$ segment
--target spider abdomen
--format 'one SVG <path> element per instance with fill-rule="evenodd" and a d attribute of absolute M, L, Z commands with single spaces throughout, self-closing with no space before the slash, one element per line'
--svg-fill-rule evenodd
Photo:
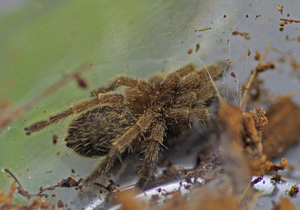
<path fill-rule="evenodd" d="M 123 105 L 119 106 L 105 105 L 91 109 L 84 113 L 80 115 L 75 119 L 71 122 L 66 139 L 66 146 L 70 148 L 79 154 L 88 157 L 95 157 L 104 156 L 110 151 L 113 141 L 117 138 L 121 136 L 131 127 L 135 124 L 136 119 L 134 113 L 130 109 Z"/>
<path fill-rule="evenodd" d="M 148 82 L 141 79 L 137 80 L 124 76 L 119 76 L 111 83 L 92 92 L 94 98 L 74 105 L 62 112 L 51 116 L 45 120 L 39 121 L 25 128 L 26 135 L 36 132 L 73 114 L 80 114 L 71 122 L 66 139 L 66 146 L 80 155 L 87 157 L 98 157 L 105 156 L 94 171 L 86 177 L 84 181 L 80 183 L 81 187 L 85 187 L 92 184 L 100 176 L 108 172 L 111 168 L 116 160 L 121 157 L 122 153 L 127 149 L 141 152 L 144 156 L 145 161 L 139 170 L 141 178 L 135 185 L 143 190 L 155 166 L 155 162 L 158 158 L 159 151 L 162 145 L 169 142 L 165 137 L 175 136 L 177 140 L 184 135 L 190 128 L 195 120 L 202 122 L 210 120 L 209 107 L 216 94 L 215 88 L 212 84 L 212 80 L 220 79 L 223 74 L 226 70 L 227 62 L 219 62 L 198 70 L 191 64 L 187 65 L 174 72 L 170 73 L 167 77 L 161 75 L 157 75 L 151 78 Z M 110 92 L 122 86 L 126 86 L 126 90 L 125 95 Z"/>

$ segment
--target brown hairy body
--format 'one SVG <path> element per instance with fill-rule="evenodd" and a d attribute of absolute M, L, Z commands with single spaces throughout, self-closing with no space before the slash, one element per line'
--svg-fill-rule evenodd
<path fill-rule="evenodd" d="M 141 79 L 137 80 L 124 76 L 120 76 L 111 83 L 106 86 L 99 88 L 93 92 L 95 98 L 75 105 L 64 111 L 45 120 L 33 124 L 25 129 L 28 135 L 73 114 L 80 113 L 80 115 L 71 122 L 66 139 L 66 145 L 77 153 L 87 157 L 96 157 L 105 156 L 104 160 L 100 162 L 95 171 L 88 175 L 81 184 L 84 187 L 91 184 L 101 175 L 108 172 L 114 163 L 127 148 L 135 149 L 137 145 L 141 149 L 144 156 L 144 162 L 139 168 L 140 179 L 135 186 L 143 189 L 151 174 L 158 156 L 159 150 L 162 145 L 165 138 L 171 135 L 177 135 L 189 129 L 193 118 L 204 122 L 209 120 L 209 107 L 211 100 L 215 97 L 216 93 L 214 88 L 205 69 L 196 69 L 194 65 L 189 64 L 170 74 L 165 79 L 161 76 L 153 76 L 148 82 Z M 217 80 L 222 76 L 227 64 L 224 62 L 217 62 L 207 67 L 207 69 L 213 80 Z M 125 95 L 110 92 L 121 86 L 126 86 Z"/>

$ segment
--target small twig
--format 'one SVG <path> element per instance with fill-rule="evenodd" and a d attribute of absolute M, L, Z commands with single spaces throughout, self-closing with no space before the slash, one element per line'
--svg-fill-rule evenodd
<path fill-rule="evenodd" d="M 95 182 L 94 184 L 93 182 L 93 185 L 98 186 L 101 188 L 103 188 L 108 191 L 111 192 L 112 192 L 110 188 L 105 186 L 105 185 Z"/>
<path fill-rule="evenodd" d="M 15 181 L 17 184 L 18 182 L 19 187 L 17 187 L 18 191 L 18 193 L 22 195 L 23 196 L 27 197 L 29 199 L 34 196 L 43 197 L 43 196 L 48 197 L 48 195 L 47 194 L 43 194 L 43 192 L 47 191 L 51 191 L 58 187 L 63 188 L 77 187 L 82 180 L 83 179 L 79 179 L 79 180 L 77 183 L 73 178 L 69 177 L 68 179 L 64 179 L 59 183 L 56 185 L 48 187 L 44 189 L 41 186 L 40 191 L 40 192 L 36 194 L 31 194 L 23 188 L 15 176 L 6 168 L 3 170 L 10 175 Z"/>
<path fill-rule="evenodd" d="M 116 187 L 114 187 L 115 183 L 111 180 L 109 180 L 110 183 L 106 186 L 102 184 L 96 182 L 92 184 L 96 185 L 94 186 L 98 186 L 105 189 L 106 190 L 110 192 L 114 192 L 112 191 L 116 190 Z"/>
<path fill-rule="evenodd" d="M 281 21 L 287 21 L 293 23 L 291 22 L 300 23 L 300 20 L 296 20 L 288 19 L 280 18 Z"/>
<path fill-rule="evenodd" d="M 271 96 L 268 97 L 255 102 L 250 103 L 247 105 L 252 105 L 258 103 L 265 102 L 269 102 L 274 100 L 278 100 L 286 98 L 289 98 L 293 96 L 298 95 L 300 94 L 300 90 L 297 90 L 289 92 L 279 95 Z"/>
<path fill-rule="evenodd" d="M 11 173 L 13 172 L 11 172 L 6 168 L 3 170 L 10 175 L 18 184 L 21 188 L 22 188 L 21 184 L 19 182 L 16 177 Z"/>
<path fill-rule="evenodd" d="M 258 71 L 257 72 L 257 67 L 251 76 L 246 87 L 241 100 L 239 107 L 241 108 L 246 95 L 250 87 L 253 80 L 257 75 Z M 267 54 L 272 45 L 271 42 L 266 49 L 263 55 L 260 59 L 259 62 L 256 67 L 260 66 L 260 65 L 263 61 L 265 58 L 265 57 Z"/>
<path fill-rule="evenodd" d="M 197 32 L 201 32 L 213 29 L 210 27 L 208 28 L 196 30 L 194 31 Z"/>
<path fill-rule="evenodd" d="M 248 190 L 251 185 L 252 187 L 251 182 L 249 182 L 245 189 L 244 189 L 242 193 L 238 199 L 238 203 L 241 203 L 241 201 L 245 195 Z"/>
<path fill-rule="evenodd" d="M 291 59 L 296 59 L 291 55 L 290 55 L 287 53 L 279 50 L 273 47 L 272 50 L 279 54 L 287 57 Z"/>
<path fill-rule="evenodd" d="M 19 108 L 17 108 L 11 113 L 7 116 L 0 119 L 0 129 L 6 126 L 15 119 L 19 118 L 24 112 L 28 110 L 37 103 L 49 95 L 57 91 L 58 89 L 66 84 L 73 79 L 77 77 L 78 74 L 88 69 L 94 65 L 91 64 L 89 65 L 84 65 L 80 67 L 74 71 L 66 75 L 61 79 L 52 85 L 44 91 L 39 95 L 34 98 L 26 104 L 23 106 Z"/>

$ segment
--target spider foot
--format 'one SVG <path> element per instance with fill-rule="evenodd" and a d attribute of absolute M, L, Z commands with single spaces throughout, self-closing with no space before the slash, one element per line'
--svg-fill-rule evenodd
<path fill-rule="evenodd" d="M 27 131 L 26 134 L 27 136 L 31 135 L 32 131 L 31 131 L 30 127 L 25 127 L 24 130 Z"/>

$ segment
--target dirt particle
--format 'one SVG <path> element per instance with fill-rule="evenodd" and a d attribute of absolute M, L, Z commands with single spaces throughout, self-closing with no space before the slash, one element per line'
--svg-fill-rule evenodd
<path fill-rule="evenodd" d="M 54 134 L 52 137 L 53 146 L 54 145 L 57 143 L 58 137 L 58 136 Z"/>

